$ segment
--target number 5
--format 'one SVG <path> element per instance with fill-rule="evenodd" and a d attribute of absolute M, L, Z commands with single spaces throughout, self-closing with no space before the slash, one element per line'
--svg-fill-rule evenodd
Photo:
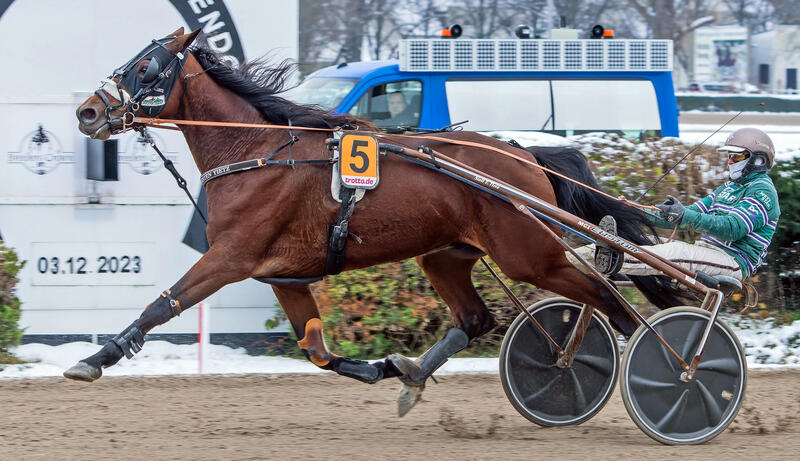
<path fill-rule="evenodd" d="M 369 158 L 366 152 L 359 149 L 360 147 L 365 148 L 369 146 L 368 141 L 364 140 L 354 140 L 352 144 L 351 155 L 353 157 L 358 157 L 362 159 L 362 163 L 361 167 L 356 166 L 355 162 L 350 162 L 350 167 L 354 172 L 359 173 L 364 173 L 368 169 L 369 165 Z"/>

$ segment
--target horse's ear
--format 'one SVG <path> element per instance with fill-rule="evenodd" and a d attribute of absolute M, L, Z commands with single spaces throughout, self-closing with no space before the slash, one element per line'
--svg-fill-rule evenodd
<path fill-rule="evenodd" d="M 196 38 L 200 33 L 202 30 L 202 28 L 197 28 L 185 36 L 185 41 L 183 45 L 184 49 L 191 45 Z"/>
<path fill-rule="evenodd" d="M 189 47 L 196 38 L 201 31 L 201 28 L 199 28 L 187 34 L 183 34 L 177 37 L 168 44 L 169 48 L 176 52 L 181 52 L 185 50 Z"/>
<path fill-rule="evenodd" d="M 180 28 L 165 37 L 165 38 L 172 37 L 178 37 L 184 34 L 184 29 L 185 28 L 181 27 Z"/>

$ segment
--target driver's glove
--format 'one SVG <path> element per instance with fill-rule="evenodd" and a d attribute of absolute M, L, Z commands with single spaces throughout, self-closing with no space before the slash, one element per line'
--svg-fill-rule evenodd
<path fill-rule="evenodd" d="M 656 206 L 661 210 L 661 218 L 671 224 L 680 224 L 684 215 L 684 205 L 676 198 L 670 195 L 668 195 L 664 203 Z"/>

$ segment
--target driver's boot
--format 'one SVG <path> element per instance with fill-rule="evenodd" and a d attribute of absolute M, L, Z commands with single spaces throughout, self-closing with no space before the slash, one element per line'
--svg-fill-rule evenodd
<path fill-rule="evenodd" d="M 596 269 L 607 277 L 611 277 L 617 273 L 622 267 L 624 260 L 624 253 L 608 244 L 600 239 L 596 240 L 596 249 L 594 259 Z M 598 225 L 602 230 L 614 236 L 617 236 L 617 225 L 614 217 L 610 215 L 606 215 L 601 220 Z"/>

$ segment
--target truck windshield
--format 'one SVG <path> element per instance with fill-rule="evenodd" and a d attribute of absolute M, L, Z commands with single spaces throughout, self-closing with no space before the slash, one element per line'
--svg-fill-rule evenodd
<path fill-rule="evenodd" d="M 311 105 L 316 105 L 325 110 L 331 110 L 336 108 L 347 95 L 357 82 L 357 79 L 337 78 L 312 78 L 306 80 L 296 87 L 287 91 L 282 95 L 287 99 L 298 104 Z"/>

